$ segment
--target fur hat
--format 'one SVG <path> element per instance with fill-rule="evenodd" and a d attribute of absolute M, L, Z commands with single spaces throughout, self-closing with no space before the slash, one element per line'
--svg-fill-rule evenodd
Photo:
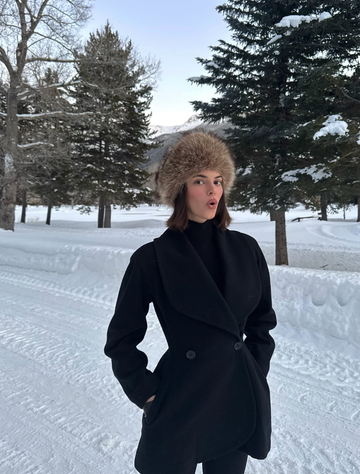
<path fill-rule="evenodd" d="M 194 176 L 203 170 L 215 170 L 219 172 L 223 179 L 223 188 L 226 196 L 233 185 L 235 178 L 235 166 L 231 151 L 225 142 L 214 134 L 202 132 L 190 132 L 183 135 L 165 154 L 156 174 L 155 181 L 158 194 L 162 203 L 173 207 L 175 199 L 184 184 Z"/>

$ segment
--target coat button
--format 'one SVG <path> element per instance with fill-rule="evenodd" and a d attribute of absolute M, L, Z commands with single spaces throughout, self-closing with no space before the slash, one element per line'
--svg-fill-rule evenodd
<path fill-rule="evenodd" d="M 234 349 L 237 350 L 237 351 L 242 349 L 242 342 L 239 341 L 234 344 Z"/>
<path fill-rule="evenodd" d="M 196 357 L 196 353 L 194 351 L 190 350 L 186 352 L 186 357 L 189 359 L 194 359 Z"/>

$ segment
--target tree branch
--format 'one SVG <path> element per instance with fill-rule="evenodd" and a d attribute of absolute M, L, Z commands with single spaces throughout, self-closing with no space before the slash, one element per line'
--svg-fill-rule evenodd
<path fill-rule="evenodd" d="M 13 77 L 14 72 L 13 68 L 9 59 L 4 49 L 0 46 L 0 62 L 2 62 L 4 64 L 8 71 L 11 77 L 12 75 Z"/>
<path fill-rule="evenodd" d="M 43 14 L 44 11 L 49 1 L 50 0 L 44 0 L 44 1 L 39 9 L 37 17 L 34 21 L 32 25 L 31 32 L 33 33 L 37 27 L 42 18 Z"/>
<path fill-rule="evenodd" d="M 15 25 L 4 23 L 2 23 L 2 27 L 3 29 L 8 28 L 12 28 L 17 29 L 21 31 L 21 27 L 17 26 L 19 25 Z"/>
<path fill-rule="evenodd" d="M 26 25 L 25 12 L 25 5 L 21 2 L 18 0 L 16 0 L 17 5 L 18 7 L 20 20 L 21 28 L 21 37 L 22 41 L 20 41 L 19 45 L 25 40 L 27 31 Z"/>
<path fill-rule="evenodd" d="M 18 145 L 18 148 L 23 149 L 27 149 L 36 146 L 41 146 L 43 145 L 52 147 L 56 146 L 54 144 L 45 142 L 40 142 L 40 141 L 38 142 L 31 143 L 20 145 Z"/>
<path fill-rule="evenodd" d="M 17 114 L 17 118 L 20 120 L 36 120 L 40 118 L 63 117 L 61 116 L 70 117 L 79 117 L 89 115 L 93 115 L 93 112 L 87 112 L 75 113 L 60 111 L 56 111 L 52 112 L 47 112 L 36 114 Z"/>
<path fill-rule="evenodd" d="M 65 88 L 73 84 L 74 83 L 70 81 L 68 82 L 52 84 L 44 86 L 36 87 L 32 87 L 28 85 L 26 89 L 19 93 L 18 94 L 18 98 L 24 100 L 26 100 L 33 96 L 39 93 L 39 90 L 42 91 L 48 90 L 54 88 Z"/>
<path fill-rule="evenodd" d="M 69 59 L 51 58 L 47 58 L 33 57 L 26 60 L 26 64 L 39 61 L 44 62 L 65 63 L 73 63 L 76 61 L 73 59 Z"/>
<path fill-rule="evenodd" d="M 28 3 L 27 0 L 23 0 L 24 5 L 30 17 L 30 21 L 33 26 L 34 18 L 33 14 L 32 12 L 29 6 L 28 7 Z"/>
<path fill-rule="evenodd" d="M 33 34 L 41 37 L 46 40 L 49 40 L 53 42 L 58 43 L 61 47 L 65 49 L 71 53 L 73 53 L 73 51 L 68 47 L 60 41 L 56 39 L 45 35 L 38 32 L 34 32 Z"/>
<path fill-rule="evenodd" d="M 342 94 L 347 98 L 354 102 L 359 103 L 360 103 L 360 100 L 356 99 L 352 97 L 341 88 L 342 87 L 337 86 Z"/>

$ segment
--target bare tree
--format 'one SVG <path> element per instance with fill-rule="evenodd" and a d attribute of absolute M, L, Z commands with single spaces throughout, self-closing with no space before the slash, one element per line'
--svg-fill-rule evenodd
<path fill-rule="evenodd" d="M 18 114 L 18 107 L 19 101 L 30 96 L 34 91 L 29 76 L 36 84 L 36 78 L 40 77 L 45 67 L 51 63 L 59 65 L 65 65 L 73 62 L 73 54 L 79 45 L 78 32 L 90 16 L 90 0 L 0 0 L 0 78 L 6 93 L 6 113 L 1 112 L 0 116 L 5 122 L 5 132 L 2 145 L 4 155 L 2 168 L 3 172 L 2 195 L 0 205 L 0 227 L 7 230 L 14 230 L 14 218 L 17 184 L 17 169 L 21 161 L 21 149 L 19 145 L 19 121 L 34 120 L 44 117 L 44 113 L 40 114 Z M 45 145 L 35 141 L 35 143 L 22 144 L 22 148 L 27 147 Z M 48 114 L 53 116 L 65 114 L 61 111 L 53 111 Z"/>

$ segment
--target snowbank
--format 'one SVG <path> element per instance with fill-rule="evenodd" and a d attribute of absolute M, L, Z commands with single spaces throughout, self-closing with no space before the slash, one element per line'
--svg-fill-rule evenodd
<path fill-rule="evenodd" d="M 42 282 L 39 286 L 51 284 L 56 290 L 80 294 L 90 294 L 100 291 L 102 301 L 112 304 L 115 300 L 122 276 L 134 249 L 74 244 L 63 244 L 52 242 L 39 242 L 20 240 L 14 241 L 8 240 L 3 243 L 0 254 L 0 271 L 25 278 L 29 277 L 37 279 Z M 304 328 L 346 341 L 360 349 L 360 273 L 339 272 L 270 266 L 271 271 L 274 305 L 280 322 L 286 322 L 297 328 Z"/>
<path fill-rule="evenodd" d="M 360 349 L 360 277 L 359 273 L 343 272 L 333 272 L 317 270 L 308 270 L 296 268 L 270 267 L 274 305 L 279 321 L 289 323 L 295 327 L 308 329 L 329 336 L 344 340 Z"/>
<path fill-rule="evenodd" d="M 90 272 L 99 274 L 99 277 L 106 276 L 111 277 L 121 275 L 123 270 L 126 266 L 133 251 L 132 249 L 127 249 L 79 245 L 66 245 L 60 246 L 53 243 L 40 243 L 31 242 L 27 244 L 24 242 L 14 242 L 12 243 L 2 244 L 2 250 L 0 253 L 0 266 L 14 267 L 38 271 L 49 272 L 61 275 L 68 275 L 76 272 L 80 270 L 86 270 Z"/>

